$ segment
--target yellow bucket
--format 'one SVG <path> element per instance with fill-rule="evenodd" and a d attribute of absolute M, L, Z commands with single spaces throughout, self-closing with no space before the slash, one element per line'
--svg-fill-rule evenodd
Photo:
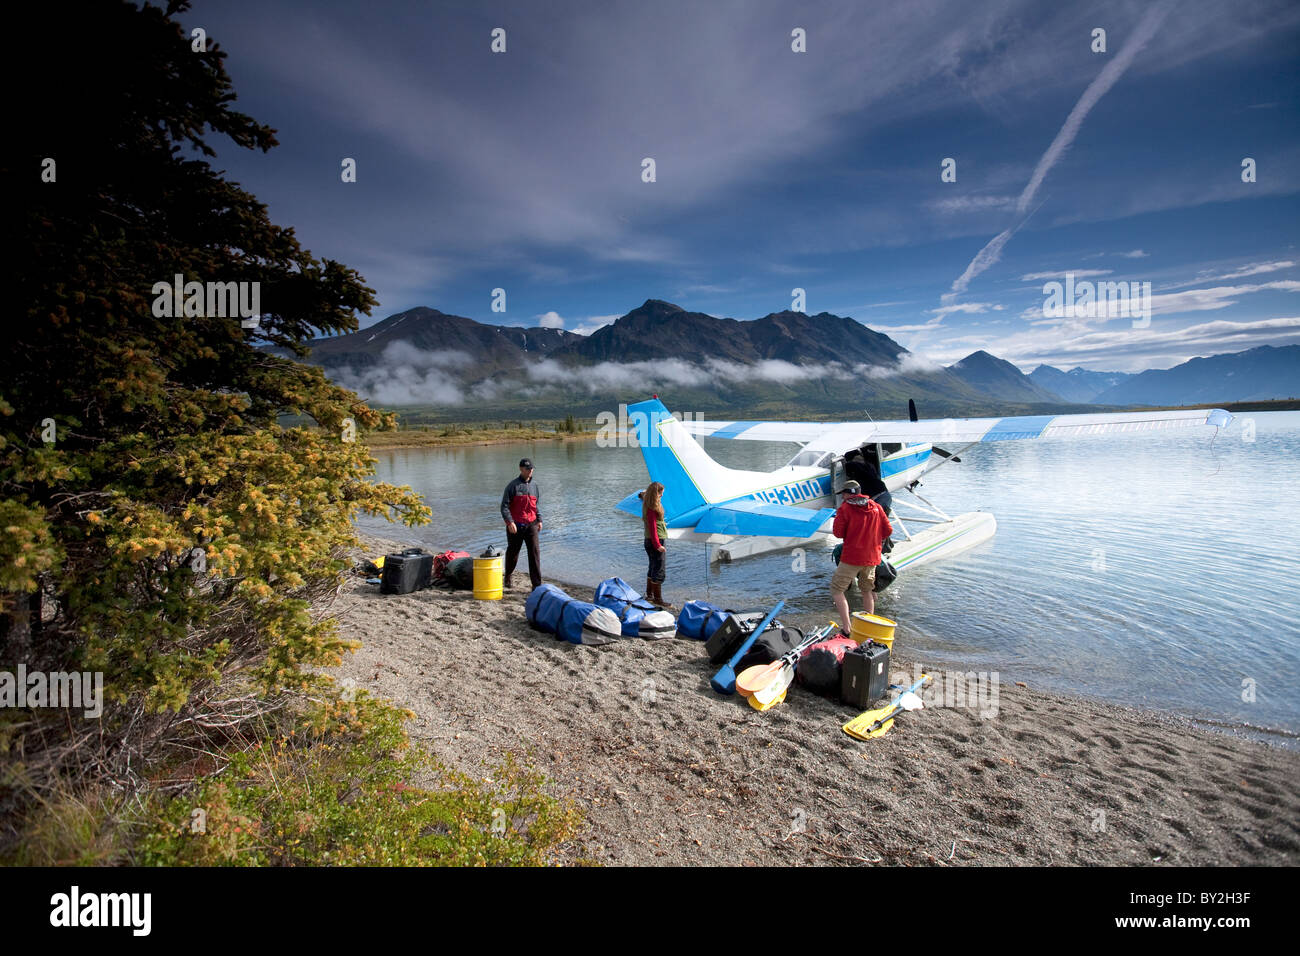
<path fill-rule="evenodd" d="M 851 616 L 852 622 L 849 636 L 860 644 L 869 639 L 892 649 L 892 644 L 897 626 L 896 622 L 880 616 L 863 612 L 853 612 Z"/>
<path fill-rule="evenodd" d="M 491 558 L 475 558 L 473 568 L 473 597 L 480 600 L 501 600 L 503 595 L 503 556 L 499 555 Z"/>

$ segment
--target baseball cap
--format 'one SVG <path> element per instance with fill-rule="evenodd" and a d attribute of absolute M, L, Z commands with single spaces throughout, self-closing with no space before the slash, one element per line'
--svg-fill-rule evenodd
<path fill-rule="evenodd" d="M 856 480 L 848 480 L 841 490 L 840 494 L 861 494 L 861 486 Z"/>
<path fill-rule="evenodd" d="M 533 469 L 533 464 L 530 459 L 526 458 L 520 459 L 519 466 L 521 468 Z"/>

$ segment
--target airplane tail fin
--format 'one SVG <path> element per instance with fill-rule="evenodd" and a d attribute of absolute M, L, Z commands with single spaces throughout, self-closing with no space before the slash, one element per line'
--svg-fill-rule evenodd
<path fill-rule="evenodd" d="M 677 419 L 671 415 L 661 401 L 656 398 L 628 406 L 627 411 L 628 426 L 642 452 L 651 480 L 664 484 L 663 502 L 668 520 L 699 507 L 731 498 L 738 492 L 727 479 L 731 471 L 714 461 Z"/>

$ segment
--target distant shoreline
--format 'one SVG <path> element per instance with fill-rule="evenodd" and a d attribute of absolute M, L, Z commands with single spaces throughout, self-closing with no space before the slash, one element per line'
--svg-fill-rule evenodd
<path fill-rule="evenodd" d="M 598 435 L 596 431 L 574 433 L 550 432 L 537 429 L 521 428 L 517 429 L 470 430 L 462 433 L 445 434 L 429 429 L 404 429 L 387 432 L 373 432 L 366 436 L 365 443 L 374 450 L 508 444 L 531 441 L 572 442 L 582 442 L 594 440 Z"/>
<path fill-rule="evenodd" d="M 1284 399 L 1249 402 L 1204 403 L 1190 405 L 1168 406 L 1135 406 L 1132 410 L 1150 410 L 1154 411 L 1207 408 L 1221 408 L 1230 412 L 1248 412 L 1287 411 L 1300 410 L 1300 399 Z"/>
<path fill-rule="evenodd" d="M 365 436 L 365 443 L 374 450 L 508 444 L 530 441 L 581 442 L 595 440 L 601 431 L 595 427 L 576 433 L 549 430 L 530 426 L 507 428 L 480 428 L 471 423 L 449 423 L 444 425 L 371 432 Z M 1221 408 L 1232 413 L 1300 410 L 1300 398 L 1249 402 L 1204 403 L 1189 405 L 1161 406 L 1130 406 L 1122 410 L 1157 411 L 1208 408 Z M 1114 411 L 1115 407 L 1105 406 L 1105 411 Z M 749 417 L 728 412 L 734 416 Z"/>

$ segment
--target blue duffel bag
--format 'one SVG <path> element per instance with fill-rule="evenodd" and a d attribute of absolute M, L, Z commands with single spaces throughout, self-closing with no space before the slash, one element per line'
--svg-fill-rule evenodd
<path fill-rule="evenodd" d="M 677 632 L 679 636 L 702 640 L 707 640 L 727 619 L 729 613 L 722 608 L 707 602 L 697 600 L 686 602 L 683 606 L 677 620 Z"/>
<path fill-rule="evenodd" d="M 561 589 L 549 584 L 542 584 L 531 592 L 526 602 L 526 617 L 531 626 L 575 644 L 602 645 L 620 638 L 622 625 L 618 617 L 610 609 L 570 597 Z"/>
<path fill-rule="evenodd" d="M 622 635 L 630 637 L 641 637 L 647 639 L 671 638 L 676 633 L 676 624 L 672 615 L 647 600 L 622 579 L 615 577 L 604 581 L 595 589 L 594 600 L 596 604 L 611 610 L 622 620 Z"/>

